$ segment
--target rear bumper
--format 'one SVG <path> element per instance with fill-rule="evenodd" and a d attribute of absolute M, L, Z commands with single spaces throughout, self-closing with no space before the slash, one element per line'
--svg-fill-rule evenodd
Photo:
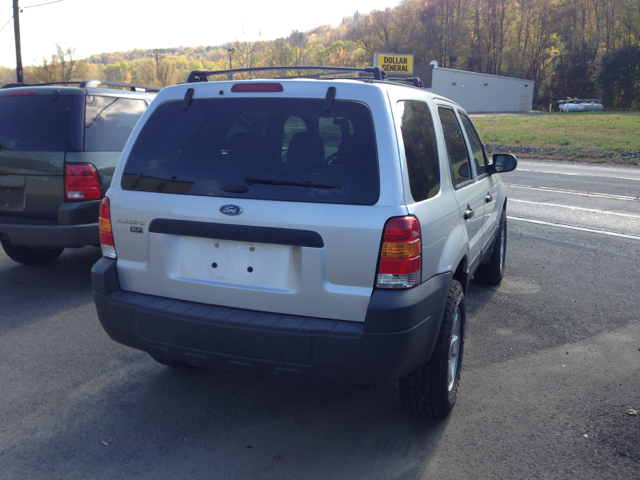
<path fill-rule="evenodd" d="M 107 334 L 117 342 L 148 352 L 155 356 L 182 361 L 196 366 L 307 381 L 323 381 L 356 384 L 369 384 L 395 380 L 421 367 L 430 357 L 438 334 L 451 275 L 439 275 L 411 290 L 394 292 L 376 290 L 372 296 L 366 318 L 363 323 L 276 314 L 200 304 L 122 291 L 119 285 L 115 260 L 103 258 L 92 267 L 93 293 L 100 321 Z"/>
<path fill-rule="evenodd" d="M 69 201 L 61 204 L 58 210 L 58 220 L 35 219 L 20 217 L 0 216 L 0 238 L 6 239 L 14 245 L 24 245 L 48 247 L 82 247 L 88 245 L 100 246 L 98 223 L 98 211 L 101 200 L 74 203 Z"/>

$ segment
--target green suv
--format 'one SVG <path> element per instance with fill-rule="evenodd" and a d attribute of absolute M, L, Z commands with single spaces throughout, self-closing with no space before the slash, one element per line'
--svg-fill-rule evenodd
<path fill-rule="evenodd" d="M 55 260 L 65 248 L 99 244 L 98 215 L 100 202 L 110 185 L 113 173 L 121 152 L 138 120 L 159 89 L 145 86 L 93 80 L 60 84 L 23 85 L 17 84 L 6 85 L 0 89 L 0 241 L 7 255 L 17 262 L 27 265 L 37 265 Z"/>

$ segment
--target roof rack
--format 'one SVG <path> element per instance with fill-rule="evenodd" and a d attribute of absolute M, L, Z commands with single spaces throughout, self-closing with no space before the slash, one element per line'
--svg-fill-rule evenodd
<path fill-rule="evenodd" d="M 424 88 L 424 85 L 422 81 L 419 77 L 392 77 L 388 79 L 389 81 L 398 82 L 405 82 L 411 84 L 415 87 L 420 88 Z"/>
<path fill-rule="evenodd" d="M 268 71 L 314 70 L 345 72 L 361 72 L 373 74 L 373 80 L 388 80 L 388 76 L 382 67 L 367 67 L 363 68 L 347 67 L 308 66 L 274 66 L 272 67 L 257 67 L 240 69 L 236 69 L 213 71 L 192 71 L 188 78 L 187 83 L 206 82 L 209 76 L 230 74 L 237 73 L 242 73 Z"/>
<path fill-rule="evenodd" d="M 68 85 L 76 85 L 82 88 L 97 88 L 100 84 L 109 87 L 114 87 L 127 88 L 133 91 L 156 92 L 160 91 L 160 87 L 155 87 L 135 84 L 97 80 L 85 80 L 83 81 L 66 81 L 30 84 L 12 83 L 4 85 L 0 88 L 4 89 L 7 88 L 26 87 L 45 86 Z"/>

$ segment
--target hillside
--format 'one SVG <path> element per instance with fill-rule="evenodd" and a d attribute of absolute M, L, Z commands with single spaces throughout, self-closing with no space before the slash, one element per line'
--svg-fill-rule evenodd
<path fill-rule="evenodd" d="M 227 69 L 231 62 L 234 68 L 281 65 L 370 66 L 374 53 L 412 53 L 417 64 L 426 64 L 435 59 L 443 67 L 535 80 L 534 104 L 546 107 L 552 101 L 565 97 L 602 98 L 607 108 L 640 108 L 640 11 L 635 0 L 478 0 L 405 0 L 396 7 L 347 17 L 337 27 L 321 26 L 306 32 L 293 30 L 289 36 L 273 40 L 237 41 L 217 46 L 184 47 L 105 53 L 82 60 L 75 59 L 73 49 L 59 51 L 40 66 L 25 68 L 25 80 L 30 81 L 50 81 L 74 78 L 95 78 L 165 86 L 185 81 L 190 71 L 197 69 Z M 9 82 L 15 78 L 11 69 L 2 68 L 0 72 L 0 81 Z"/>

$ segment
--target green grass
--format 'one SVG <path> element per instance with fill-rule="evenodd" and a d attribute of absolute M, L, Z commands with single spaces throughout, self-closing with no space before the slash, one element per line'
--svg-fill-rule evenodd
<path fill-rule="evenodd" d="M 489 143 L 535 147 L 558 147 L 593 148 L 611 152 L 634 151 L 640 150 L 640 112 L 595 112 L 573 113 L 559 113 L 520 115 L 512 117 L 504 116 L 480 117 L 474 116 L 474 123 L 483 141 Z"/>

